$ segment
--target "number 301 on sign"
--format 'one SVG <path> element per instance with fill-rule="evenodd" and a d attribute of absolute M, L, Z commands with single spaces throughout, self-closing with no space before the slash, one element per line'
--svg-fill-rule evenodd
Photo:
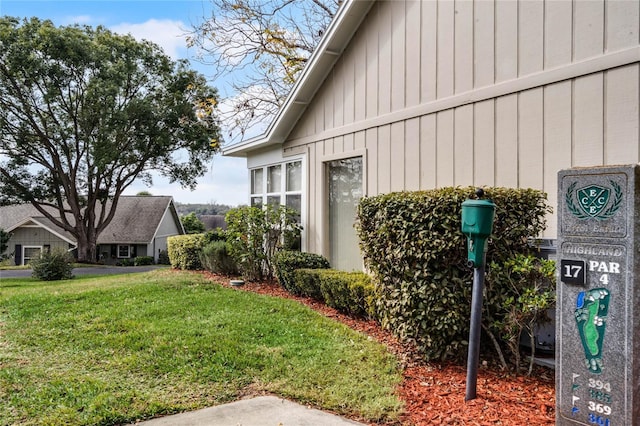
<path fill-rule="evenodd" d="M 589 414 L 589 422 L 593 424 L 595 424 L 599 426 L 611 426 L 611 423 L 609 419 L 606 419 L 599 416 L 597 416 L 593 414 Z"/>

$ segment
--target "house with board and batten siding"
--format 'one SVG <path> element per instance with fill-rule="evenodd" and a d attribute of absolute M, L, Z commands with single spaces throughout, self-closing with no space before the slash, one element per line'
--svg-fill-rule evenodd
<path fill-rule="evenodd" d="M 98 261 L 107 264 L 117 264 L 128 261 L 140 256 L 149 256 L 154 258 L 154 262 L 158 262 L 160 253 L 167 250 L 167 237 L 184 234 L 185 232 L 175 207 L 173 198 L 169 196 L 120 196 L 113 219 L 98 237 L 97 248 Z M 25 265 L 43 251 L 62 249 L 72 252 L 76 249 L 76 241 L 74 236 L 51 221 L 30 204 L 0 206 L 0 227 L 11 235 L 6 253 L 16 265 Z M 53 217 L 59 217 L 59 212 L 51 207 L 46 207 Z M 70 214 L 67 220 L 71 223 L 75 222 Z"/>
<path fill-rule="evenodd" d="M 303 250 L 325 255 L 336 269 L 361 269 L 362 263 L 353 226 L 357 198 L 396 191 L 427 189 L 450 186 L 496 186 L 540 189 L 547 193 L 551 206 L 557 205 L 557 171 L 571 167 L 640 163 L 639 135 L 640 73 L 640 2 L 623 0 L 561 1 L 466 1 L 436 0 L 344 1 L 287 100 L 264 135 L 224 148 L 223 155 L 246 157 L 251 181 L 250 204 L 281 203 L 300 209 L 303 228 Z M 556 238 L 557 218 L 551 213 L 544 239 Z"/>

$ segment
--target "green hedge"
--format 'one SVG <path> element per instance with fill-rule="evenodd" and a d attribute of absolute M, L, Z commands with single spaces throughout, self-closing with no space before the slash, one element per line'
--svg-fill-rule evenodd
<path fill-rule="evenodd" d="M 180 235 L 168 237 L 167 242 L 167 249 L 171 266 L 176 269 L 189 270 L 199 270 L 203 268 L 200 259 L 200 253 L 204 244 L 204 239 L 203 234 L 190 234 L 188 235 Z"/>
<path fill-rule="evenodd" d="M 204 246 L 201 251 L 200 258 L 203 268 L 212 272 L 227 275 L 234 275 L 238 273 L 238 268 L 236 262 L 230 254 L 230 250 L 229 245 L 226 241 L 214 240 Z"/>
<path fill-rule="evenodd" d="M 319 288 L 317 294 L 305 294 L 299 286 L 294 278 L 294 271 L 298 269 L 328 269 L 330 266 L 328 260 L 322 256 L 317 254 L 305 252 L 282 250 L 275 254 L 273 260 L 276 278 L 282 287 L 291 293 L 296 295 L 303 294 L 316 298 L 320 298 Z"/>
<path fill-rule="evenodd" d="M 346 272 L 329 269 L 296 269 L 293 274 L 296 285 L 300 290 L 301 294 L 318 299 L 339 311 L 357 317 L 376 318 L 375 288 L 369 276 L 362 272 Z"/>
<path fill-rule="evenodd" d="M 414 342 L 427 360 L 440 359 L 464 359 L 468 336 L 473 270 L 467 266 L 466 240 L 461 231 L 461 204 L 468 198 L 474 198 L 475 188 L 464 188 L 445 188 L 427 191 L 393 193 L 361 199 L 357 213 L 357 228 L 366 265 L 374 275 L 379 296 L 378 307 L 381 323 L 403 339 Z M 517 254 L 529 251 L 528 240 L 541 234 L 545 227 L 545 216 L 550 210 L 546 203 L 546 195 L 539 191 L 527 189 L 485 188 L 486 197 L 492 199 L 497 206 L 493 234 L 489 241 L 487 262 L 503 263 Z M 496 321 L 496 318 L 483 318 L 483 321 Z M 490 291 L 502 291 L 498 285 Z M 495 298 L 490 294 L 487 300 Z"/>

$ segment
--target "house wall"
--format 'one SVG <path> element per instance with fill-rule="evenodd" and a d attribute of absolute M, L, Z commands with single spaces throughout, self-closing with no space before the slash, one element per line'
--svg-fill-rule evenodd
<path fill-rule="evenodd" d="M 102 263 L 109 265 L 117 265 L 125 259 L 134 259 L 135 257 L 150 256 L 149 251 L 149 245 L 145 244 L 135 244 L 124 243 L 120 244 L 98 244 L 98 260 Z M 123 258 L 118 257 L 118 250 L 119 246 L 129 246 L 129 257 Z"/>
<path fill-rule="evenodd" d="M 50 246 L 50 250 L 59 249 L 69 250 L 69 246 L 68 242 L 55 235 L 43 228 L 38 226 L 23 226 L 11 231 L 11 239 L 9 240 L 7 252 L 10 253 L 14 253 L 11 259 L 15 260 L 15 248 L 17 244 L 23 247 L 28 246 L 41 247 L 46 245 Z"/>
<path fill-rule="evenodd" d="M 146 255 L 154 257 L 154 261 L 157 263 L 159 252 L 167 250 L 167 239 L 169 236 L 178 235 L 182 233 L 169 207 L 165 211 L 165 212 L 152 241 L 144 249 Z"/>
<path fill-rule="evenodd" d="M 365 194 L 372 195 L 394 191 L 470 185 L 533 188 L 547 191 L 550 205 L 557 205 L 557 171 L 569 167 L 640 163 L 639 134 L 640 74 L 640 1 L 428 1 L 377 1 L 282 148 L 285 155 L 303 152 L 308 155 L 308 250 L 327 254 L 323 228 L 324 202 L 324 162 L 327 158 L 348 157 L 365 151 Z M 545 237 L 556 238 L 556 217 L 550 215 Z"/>

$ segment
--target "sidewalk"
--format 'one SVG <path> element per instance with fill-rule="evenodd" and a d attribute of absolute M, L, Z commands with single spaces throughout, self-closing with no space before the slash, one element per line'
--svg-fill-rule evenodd
<path fill-rule="evenodd" d="M 137 423 L 137 426 L 268 426 L 332 426 L 365 425 L 338 416 L 307 407 L 273 396 L 263 396 L 190 412 L 168 416 Z"/>

